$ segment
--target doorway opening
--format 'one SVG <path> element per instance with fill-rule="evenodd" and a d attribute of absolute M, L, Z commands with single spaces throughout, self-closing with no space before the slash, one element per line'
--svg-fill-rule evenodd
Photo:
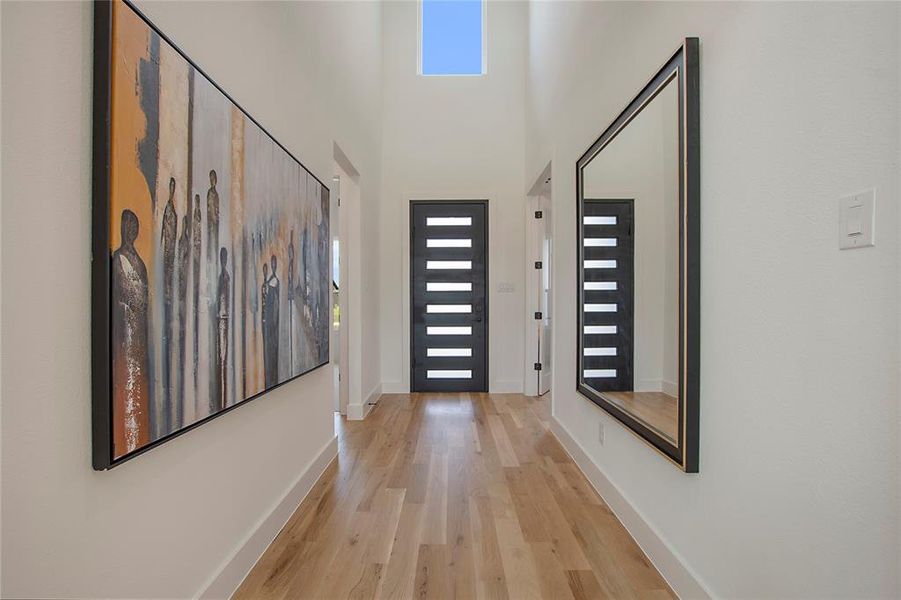
<path fill-rule="evenodd" d="M 342 300 L 341 288 L 345 287 L 345 294 L 347 287 L 341 276 L 341 247 L 340 188 L 341 178 L 336 174 L 333 178 L 332 194 L 330 198 L 331 264 L 331 301 L 330 305 L 331 329 L 330 341 L 333 382 L 333 410 L 337 413 L 346 414 L 346 402 L 342 403 L 341 388 L 341 372 L 347 355 L 342 356 L 342 337 L 341 332 L 342 312 L 341 308 Z M 344 312 L 345 320 L 348 315 Z"/>
<path fill-rule="evenodd" d="M 429 391 L 440 392 L 487 391 L 488 373 L 488 304 L 487 295 L 488 267 L 487 254 L 488 242 L 487 201 L 412 201 L 410 209 L 410 302 L 411 392 Z"/>
<path fill-rule="evenodd" d="M 524 391 L 528 396 L 541 396 L 550 390 L 553 370 L 552 357 L 552 271 L 553 249 L 553 206 L 551 194 L 551 164 L 548 164 L 531 189 L 526 202 L 527 218 L 526 244 L 527 248 L 526 283 L 527 306 L 526 329 L 526 357 Z"/>
<path fill-rule="evenodd" d="M 354 273 L 353 258 L 359 251 L 358 239 L 355 247 L 351 229 L 359 220 L 360 198 L 359 175 L 339 147 L 334 145 L 334 170 L 332 192 L 330 199 L 332 279 L 332 300 L 331 359 L 333 371 L 333 407 L 336 413 L 347 415 L 353 380 L 359 378 L 360 363 L 351 355 L 351 349 L 359 344 L 358 306 L 354 307 L 352 297 L 359 294 L 354 283 L 359 281 L 358 273 Z M 356 324 L 357 330 L 352 329 Z"/>

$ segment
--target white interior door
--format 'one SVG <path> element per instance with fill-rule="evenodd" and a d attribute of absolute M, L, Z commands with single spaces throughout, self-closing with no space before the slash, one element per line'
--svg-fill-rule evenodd
<path fill-rule="evenodd" d="M 353 184 L 340 167 L 336 166 L 338 173 L 333 179 L 332 199 L 330 208 L 332 216 L 332 314 L 331 359 L 333 367 L 333 386 L 334 410 L 346 416 L 349 399 L 349 365 L 349 276 L 347 254 L 348 219 L 344 217 L 341 198 L 345 188 Z"/>
<path fill-rule="evenodd" d="M 330 358 L 333 379 L 332 394 L 334 411 L 340 412 L 340 382 L 341 360 L 340 344 L 341 336 L 339 315 L 335 308 L 340 305 L 340 244 L 339 227 L 340 219 L 338 211 L 339 201 L 339 178 L 334 177 L 330 195 L 329 211 L 330 215 L 331 248 L 330 309 Z"/>
<path fill-rule="evenodd" d="M 539 291 L 540 293 L 539 304 L 542 317 L 539 322 L 538 341 L 538 360 L 541 364 L 541 368 L 538 372 L 538 394 L 543 395 L 550 390 L 552 371 L 551 333 L 552 329 L 552 310 L 551 275 L 553 251 L 552 244 L 552 206 L 550 201 L 548 184 L 547 188 L 539 197 L 539 204 L 542 215 L 541 224 L 539 228 L 541 245 L 541 263 Z"/>

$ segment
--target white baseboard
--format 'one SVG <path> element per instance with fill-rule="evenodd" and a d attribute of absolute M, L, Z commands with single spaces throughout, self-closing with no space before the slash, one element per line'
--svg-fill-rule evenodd
<path fill-rule="evenodd" d="M 551 429 L 558 440 L 641 549 L 678 596 L 683 599 L 708 599 L 713 597 L 700 580 L 680 558 L 670 546 L 633 506 L 614 483 L 610 481 L 556 417 L 551 418 Z"/>
<path fill-rule="evenodd" d="M 382 382 L 382 393 L 387 394 L 400 394 L 409 393 L 410 390 L 409 385 L 401 381 L 394 381 L 390 382 Z"/>
<path fill-rule="evenodd" d="M 382 393 L 382 384 L 378 383 L 369 393 L 364 400 L 364 404 L 348 404 L 346 416 L 348 420 L 363 420 L 376 405 Z"/>
<path fill-rule="evenodd" d="M 678 396 L 678 387 L 676 383 L 673 382 L 663 381 L 661 383 L 662 392 L 667 395 L 677 399 Z"/>
<path fill-rule="evenodd" d="M 648 379 L 643 380 L 639 380 L 635 383 L 634 392 L 655 392 L 659 393 L 663 392 L 663 384 L 661 380 L 657 379 L 652 380 Z"/>
<path fill-rule="evenodd" d="M 665 394 L 674 398 L 678 396 L 678 388 L 676 383 L 663 380 L 642 380 L 637 383 L 634 391 L 639 392 L 657 392 Z"/>
<path fill-rule="evenodd" d="M 508 380 L 506 381 L 491 381 L 489 384 L 489 393 L 523 393 L 523 382 L 520 380 Z"/>
<path fill-rule="evenodd" d="M 224 563 L 195 597 L 205 600 L 224 600 L 230 598 L 306 496 L 329 464 L 334 460 L 338 452 L 337 438 L 333 437 L 307 466 L 281 499 L 268 514 L 262 517 L 255 528 Z"/>

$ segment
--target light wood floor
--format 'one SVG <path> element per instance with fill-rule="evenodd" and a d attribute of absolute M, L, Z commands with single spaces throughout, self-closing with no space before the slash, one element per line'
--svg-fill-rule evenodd
<path fill-rule="evenodd" d="M 678 436 L 678 402 L 676 398 L 660 392 L 602 392 L 605 397 L 625 410 L 669 439 L 675 444 Z"/>
<path fill-rule="evenodd" d="M 575 598 L 671 598 L 673 593 L 548 430 L 549 402 L 517 395 L 459 394 L 383 395 L 378 408 L 363 422 L 338 422 L 339 458 L 332 463 L 236 593 L 237 599 L 360 598 Z"/>

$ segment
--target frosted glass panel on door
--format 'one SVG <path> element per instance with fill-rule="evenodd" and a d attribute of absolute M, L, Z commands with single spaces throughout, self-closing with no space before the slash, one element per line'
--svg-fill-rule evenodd
<path fill-rule="evenodd" d="M 597 335 L 602 334 L 611 335 L 617 333 L 617 326 L 613 325 L 607 325 L 603 326 L 584 326 L 584 333 L 590 335 Z"/>
<path fill-rule="evenodd" d="M 427 357 L 472 357 L 472 348 L 427 348 Z"/>
<path fill-rule="evenodd" d="M 454 239 L 444 239 L 438 238 L 434 239 L 430 238 L 427 241 L 427 248 L 471 248 L 472 240 L 468 238 Z"/>
<path fill-rule="evenodd" d="M 427 326 L 427 335 L 471 335 L 473 329 L 469 326 Z"/>
<path fill-rule="evenodd" d="M 587 291 L 616 291 L 618 286 L 616 281 L 602 281 L 598 282 L 584 282 L 584 289 Z"/>
<path fill-rule="evenodd" d="M 609 303 L 607 304 L 585 304 L 584 307 L 585 312 L 590 313 L 608 313 L 617 311 L 617 305 L 614 303 Z"/>
<path fill-rule="evenodd" d="M 617 225 L 617 216 L 587 216 L 583 218 L 584 225 Z"/>
<path fill-rule="evenodd" d="M 433 313 L 437 314 L 448 313 L 472 313 L 472 304 L 427 304 L 427 313 Z"/>
<path fill-rule="evenodd" d="M 614 347 L 586 347 L 584 350 L 584 356 L 617 356 L 617 349 Z"/>
<path fill-rule="evenodd" d="M 430 270 L 470 270 L 472 267 L 472 261 L 446 261 L 428 260 L 426 266 L 426 268 Z"/>
<path fill-rule="evenodd" d="M 612 259 L 608 260 L 584 260 L 584 269 L 615 269 L 617 266 L 617 261 Z"/>
<path fill-rule="evenodd" d="M 590 369 L 584 371 L 584 377 L 589 378 L 612 378 L 616 377 L 617 373 L 616 369 Z"/>
<path fill-rule="evenodd" d="M 427 217 L 426 222 L 427 226 L 469 226 L 473 223 L 471 217 Z"/>
<path fill-rule="evenodd" d="M 467 292 L 472 291 L 472 283 L 468 282 L 427 282 L 426 286 L 426 290 L 430 292 Z"/>
<path fill-rule="evenodd" d="M 427 370 L 427 378 L 432 379 L 468 379 L 472 377 L 472 370 Z"/>
<path fill-rule="evenodd" d="M 584 241 L 584 246 L 589 247 L 617 247 L 617 238 L 586 238 Z"/>

